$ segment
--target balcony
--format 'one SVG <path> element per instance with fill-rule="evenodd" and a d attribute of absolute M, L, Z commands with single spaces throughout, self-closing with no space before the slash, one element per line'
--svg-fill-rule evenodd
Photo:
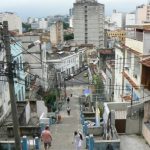
<path fill-rule="evenodd" d="M 128 38 L 126 38 L 125 41 L 125 45 L 135 51 L 139 53 L 143 53 L 143 42 L 132 39 Z"/>

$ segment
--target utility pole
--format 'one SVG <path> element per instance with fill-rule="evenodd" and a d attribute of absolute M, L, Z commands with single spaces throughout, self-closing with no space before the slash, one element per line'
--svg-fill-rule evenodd
<path fill-rule="evenodd" d="M 12 58 L 10 45 L 10 41 L 8 29 L 8 23 L 9 22 L 5 21 L 3 23 L 3 40 L 5 47 L 6 53 L 6 57 L 8 73 L 7 76 L 9 85 L 10 99 L 11 105 L 11 109 L 13 124 L 13 128 L 15 140 L 15 144 L 16 150 L 21 150 L 21 147 L 20 132 L 18 118 L 18 114 L 17 110 L 15 94 L 14 84 L 13 75 L 13 65 L 12 60 L 13 62 Z"/>
<path fill-rule="evenodd" d="M 122 102 L 123 102 L 124 88 L 124 78 L 125 64 L 125 47 L 123 50 L 123 64 L 122 77 Z"/>

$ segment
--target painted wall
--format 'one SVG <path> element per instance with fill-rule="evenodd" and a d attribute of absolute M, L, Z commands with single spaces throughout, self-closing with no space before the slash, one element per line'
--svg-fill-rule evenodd
<path fill-rule="evenodd" d="M 11 45 L 11 49 L 12 57 L 14 58 L 13 61 L 16 62 L 15 71 L 17 78 L 14 77 L 14 84 L 15 92 L 17 100 L 18 101 L 24 101 L 25 99 L 25 75 L 23 67 L 23 59 L 22 50 L 21 46 L 18 46 L 22 43 L 18 42 L 16 43 L 15 43 Z"/>

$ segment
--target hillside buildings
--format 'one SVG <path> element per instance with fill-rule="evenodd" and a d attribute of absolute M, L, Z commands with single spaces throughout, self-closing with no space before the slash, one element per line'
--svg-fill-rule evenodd
<path fill-rule="evenodd" d="M 76 43 L 76 44 L 80 45 L 81 44 L 92 44 L 96 46 L 97 47 L 103 48 L 104 46 L 104 5 L 99 3 L 95 0 L 76 0 L 75 4 L 74 2 L 73 13 L 73 19 L 74 35 L 74 39 Z"/>

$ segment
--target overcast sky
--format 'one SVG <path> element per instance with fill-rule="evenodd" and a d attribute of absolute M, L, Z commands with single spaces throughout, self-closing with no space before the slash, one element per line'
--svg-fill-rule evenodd
<path fill-rule="evenodd" d="M 27 17 L 31 16 L 32 17 L 45 17 L 49 15 L 54 15 L 61 14 L 63 15 L 68 14 L 69 10 L 69 8 L 72 8 L 75 1 L 76 0 L 0 0 L 0 10 L 1 12 L 8 11 L 14 12 L 18 14 L 24 21 Z M 137 5 L 140 5 L 144 3 L 147 3 L 148 0 L 99 0 L 97 1 L 105 5 L 105 13 L 106 15 L 110 15 L 111 14 L 113 9 L 116 9 L 117 11 L 128 12 L 134 11 Z"/>

